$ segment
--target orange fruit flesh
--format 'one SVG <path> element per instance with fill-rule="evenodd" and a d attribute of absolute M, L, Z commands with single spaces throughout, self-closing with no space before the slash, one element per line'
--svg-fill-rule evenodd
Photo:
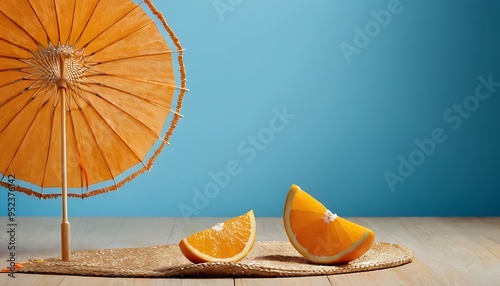
<path fill-rule="evenodd" d="M 318 201 L 295 185 L 293 185 L 289 193 L 285 204 L 284 219 L 285 230 L 293 246 L 306 258 L 312 262 L 320 264 L 340 264 L 349 262 L 362 256 L 372 245 L 375 235 L 371 230 L 342 218 L 331 212 Z"/>
<path fill-rule="evenodd" d="M 256 233 L 255 217 L 253 211 L 249 212 L 241 216 L 230 219 L 222 223 L 217 224 L 214 226 L 193 234 L 181 240 L 179 246 L 184 256 L 193 263 L 200 263 L 214 261 L 237 261 L 243 259 L 250 251 L 255 241 Z"/>

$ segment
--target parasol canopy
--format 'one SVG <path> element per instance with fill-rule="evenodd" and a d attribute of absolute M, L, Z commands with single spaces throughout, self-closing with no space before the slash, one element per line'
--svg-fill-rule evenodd
<path fill-rule="evenodd" d="M 0 185 L 8 187 L 8 175 L 15 175 L 16 182 L 23 181 L 15 190 L 41 198 L 63 197 L 63 224 L 67 222 L 66 196 L 83 198 L 116 189 L 151 167 L 155 159 L 168 141 L 177 124 L 186 87 L 182 48 L 178 40 L 161 15 L 149 0 L 136 3 L 129 0 L 2 0 L 0 7 Z M 145 12 L 155 15 L 159 25 Z M 54 188 L 61 189 L 61 192 L 53 192 Z M 163 33 L 171 44 L 166 42 Z"/>

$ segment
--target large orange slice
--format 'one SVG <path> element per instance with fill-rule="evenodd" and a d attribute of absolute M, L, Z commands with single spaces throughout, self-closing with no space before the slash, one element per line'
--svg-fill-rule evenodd
<path fill-rule="evenodd" d="M 179 246 L 184 256 L 193 263 L 199 263 L 215 261 L 238 261 L 244 258 L 250 251 L 254 244 L 256 235 L 256 225 L 253 211 L 252 210 L 247 213 L 238 217 L 233 218 L 221 223 L 219 223 L 212 227 L 193 234 L 181 240 Z"/>
<path fill-rule="evenodd" d="M 333 213 L 329 210 L 321 203 L 296 185 L 292 185 L 287 197 L 284 209 L 284 224 L 287 235 L 291 243 L 296 249 L 301 254 L 311 262 L 319 264 L 343 264 L 358 258 L 362 256 L 365 252 L 369 250 L 375 238 L 375 234 L 369 229 L 342 218 Z"/>

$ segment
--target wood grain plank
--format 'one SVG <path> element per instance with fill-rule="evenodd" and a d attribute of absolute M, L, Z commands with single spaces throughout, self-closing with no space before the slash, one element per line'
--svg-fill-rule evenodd
<path fill-rule="evenodd" d="M 176 219 L 175 218 L 155 217 L 142 218 L 129 217 L 124 218 L 113 239 L 110 243 L 108 247 L 117 248 L 139 247 L 169 244 L 170 243 L 174 243 L 171 239 L 171 235 L 173 231 Z"/>
<path fill-rule="evenodd" d="M 454 218 L 450 219 L 438 218 L 434 218 L 436 224 L 440 225 L 441 231 L 449 236 L 441 236 L 450 242 L 446 251 L 446 258 L 450 260 L 450 264 L 453 265 L 462 272 L 462 275 L 470 280 L 483 285 L 492 285 L 500 282 L 500 275 L 498 271 L 500 268 L 500 260 L 498 256 L 483 245 L 485 241 L 485 229 L 481 224 L 475 223 L 475 220 L 471 218 Z"/>
<path fill-rule="evenodd" d="M 123 224 L 124 218 L 108 217 L 86 217 L 81 219 L 79 224 L 75 225 L 72 224 L 72 228 L 76 233 L 71 238 L 72 250 L 103 249 L 110 246 L 122 224 Z"/>
<path fill-rule="evenodd" d="M 332 275 L 328 277 L 332 285 L 408 285 L 427 285 L 431 286 L 436 285 L 443 285 L 427 272 L 427 268 L 419 259 L 415 259 L 412 263 L 398 267 L 380 270 L 338 275 Z"/>
<path fill-rule="evenodd" d="M 180 284 L 178 285 L 185 286 L 202 286 L 206 285 L 211 286 L 234 286 L 234 279 L 226 278 L 222 279 L 179 279 Z"/>
<path fill-rule="evenodd" d="M 475 225 L 466 223 L 463 218 L 394 218 L 378 220 L 371 220 L 372 228 L 375 232 L 380 231 L 393 238 L 395 242 L 408 246 L 414 250 L 417 258 L 421 260 L 433 277 L 441 283 L 448 285 L 493 285 L 496 277 L 492 270 L 497 266 L 498 258 L 481 246 L 473 241 L 466 235 L 476 232 Z"/>
<path fill-rule="evenodd" d="M 164 286 L 162 285 L 174 286 L 234 286 L 234 280 L 230 278 L 220 279 L 170 279 L 130 278 L 108 277 L 94 277 L 76 276 L 27 274 L 21 273 L 16 275 L 16 278 L 12 278 L 5 275 L 0 275 L 0 285 L 4 286 L 45 285 L 53 285 L 64 286 L 81 285 L 104 286 L 127 286 L 131 285 L 136 286 Z"/>
<path fill-rule="evenodd" d="M 30 253 L 37 253 L 37 257 L 46 257 L 59 256 L 61 252 L 60 247 L 60 227 L 61 219 L 57 217 L 43 217 L 39 218 L 27 217 L 17 217 L 16 220 L 16 261 L 21 262 L 25 261 L 30 258 L 34 258 Z M 2 243 L 7 240 L 7 236 L 2 236 L 0 240 L 2 242 L 0 256 L 1 261 L 5 261 L 7 253 L 7 246 Z M 2 224 L 0 230 L 2 235 L 6 233 L 6 223 Z M 80 218 L 72 218 L 72 223 L 79 224 Z M 75 229 L 71 229 L 71 237 L 73 237 L 76 233 Z M 7 218 L 3 217 L 2 221 L 7 221 Z M 0 264 L 3 268 L 3 263 Z"/>
<path fill-rule="evenodd" d="M 331 286 L 330 282 L 327 277 L 323 276 L 312 276 L 310 277 L 301 277 L 279 278 L 247 278 L 235 279 L 235 286 L 266 286 L 264 285 L 289 286 Z"/>
<path fill-rule="evenodd" d="M 28 274 L 19 273 L 14 276 L 17 278 L 12 278 L 5 275 L 0 275 L 0 285 L 9 286 L 21 286 L 28 285 L 32 286 L 43 285 L 58 285 L 64 280 L 65 276 L 52 275 Z"/>
<path fill-rule="evenodd" d="M 285 231 L 282 218 L 276 218 L 266 217 L 264 218 L 256 218 L 257 237 L 255 238 L 259 241 L 289 241 Z"/>
<path fill-rule="evenodd" d="M 200 286 L 204 285 L 211 286 L 234 286 L 233 279 L 160 279 L 138 278 L 126 278 L 88 277 L 70 276 L 66 276 L 59 286 L 85 285 L 100 286 L 168 286 Z"/>
<path fill-rule="evenodd" d="M 369 272 L 322 277 L 246 279 L 153 279 L 107 278 L 52 275 L 17 274 L 15 279 L 9 277 L 5 274 L 0 274 L 0 285 L 180 285 L 332 285 L 496 285 L 500 281 L 500 277 L 497 271 L 500 267 L 500 218 L 349 218 L 355 222 L 365 225 L 375 231 L 377 241 L 400 243 L 413 249 L 417 255 L 415 261 L 405 266 Z M 223 221 L 228 218 L 191 218 L 189 225 L 181 218 L 71 218 L 72 230 L 72 249 L 92 249 L 122 247 L 135 247 L 171 243 L 177 243 L 182 238 L 194 232 Z M 29 258 L 59 256 L 60 218 L 43 218 L 19 217 L 16 238 L 17 246 L 16 261 L 23 261 Z M 282 223 L 281 218 L 257 218 L 257 240 L 287 240 Z M 5 267 L 4 262 L 8 254 L 6 250 L 6 224 L 0 224 L 0 267 Z"/>
<path fill-rule="evenodd" d="M 500 259 L 500 218 L 487 217 L 485 218 L 471 218 L 472 222 L 477 224 L 477 227 L 480 228 L 473 236 L 475 240 L 494 254 Z"/>
<path fill-rule="evenodd" d="M 500 231 L 500 217 L 481 217 L 479 218 L 471 218 L 475 220 L 475 221 L 488 226 L 497 230 Z"/>
<path fill-rule="evenodd" d="M 429 269 L 421 261 L 417 256 L 413 262 L 399 267 L 392 268 L 381 270 L 343 275 L 337 275 L 329 276 L 332 285 L 365 285 L 368 283 L 371 285 L 442 285 L 429 273 Z M 370 228 L 376 233 L 376 240 L 381 241 L 395 243 L 399 242 L 392 237 L 393 233 L 389 233 L 379 226 L 387 220 L 394 220 L 391 218 L 370 218 L 366 219 L 362 218 L 349 218 L 350 220 Z M 407 243 L 401 243 L 402 245 L 409 246 Z"/>
<path fill-rule="evenodd" d="M 95 277 L 71 276 L 64 276 L 64 278 L 58 286 L 84 285 L 102 286 L 135 285 L 146 285 L 144 284 L 132 284 L 134 279 L 117 278 Z"/>

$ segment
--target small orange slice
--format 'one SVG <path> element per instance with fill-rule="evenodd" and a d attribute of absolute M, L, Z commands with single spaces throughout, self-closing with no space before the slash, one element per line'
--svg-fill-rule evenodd
<path fill-rule="evenodd" d="M 219 223 L 212 227 L 193 234 L 181 240 L 179 246 L 184 256 L 193 263 L 199 263 L 215 261 L 238 261 L 244 258 L 250 251 L 254 244 L 256 235 L 256 225 L 253 210 L 247 213 L 238 217 L 233 218 L 221 223 Z"/>
<path fill-rule="evenodd" d="M 319 264 L 343 264 L 361 257 L 365 252 L 369 250 L 375 238 L 375 234 L 369 229 L 349 221 L 340 217 L 328 210 L 325 206 L 296 185 L 292 185 L 287 197 L 284 209 L 284 224 L 287 235 L 291 243 L 296 249 L 301 254 L 311 262 Z"/>
<path fill-rule="evenodd" d="M 24 264 L 28 263 L 26 262 L 22 263 L 15 263 L 14 268 L 16 270 L 24 267 Z M 11 272 L 12 271 L 11 268 L 2 268 L 0 271 L 0 272 L 5 273 Z"/>

